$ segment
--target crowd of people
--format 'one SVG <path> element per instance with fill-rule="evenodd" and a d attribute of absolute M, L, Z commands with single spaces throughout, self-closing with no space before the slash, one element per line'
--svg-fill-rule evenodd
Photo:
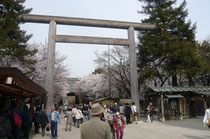
<path fill-rule="evenodd" d="M 0 126 L 0 137 L 5 135 L 5 139 L 11 138 L 12 137 L 16 139 L 23 139 L 21 138 L 29 139 L 29 132 L 32 128 L 32 124 L 34 126 L 34 130 L 35 134 L 39 134 L 41 127 L 41 133 L 44 138 L 46 130 L 51 132 L 52 139 L 58 139 L 58 123 L 61 123 L 61 113 L 63 112 L 65 124 L 66 124 L 65 131 L 68 132 L 72 130 L 72 126 L 79 128 L 85 123 L 90 121 L 90 119 L 94 119 L 94 117 L 98 117 L 101 121 L 106 123 L 109 125 L 112 139 L 118 138 L 116 139 L 122 139 L 126 125 L 131 123 L 131 117 L 137 125 L 138 117 L 138 112 L 137 114 L 135 103 L 123 105 L 119 105 L 115 102 L 114 106 L 110 105 L 104 105 L 100 114 L 95 116 L 93 105 L 91 106 L 87 104 L 81 105 L 73 105 L 56 107 L 52 107 L 50 113 L 47 114 L 45 110 L 38 106 L 34 108 L 34 112 L 31 114 L 27 105 L 24 105 L 23 110 L 19 111 L 13 104 L 10 112 L 1 112 L 0 119 L 0 123 L 6 123 L 3 129 Z M 3 116 L 6 119 L 2 119 Z M 125 118 L 127 120 L 124 120 L 124 116 Z M 82 137 L 85 139 L 87 137 Z"/>

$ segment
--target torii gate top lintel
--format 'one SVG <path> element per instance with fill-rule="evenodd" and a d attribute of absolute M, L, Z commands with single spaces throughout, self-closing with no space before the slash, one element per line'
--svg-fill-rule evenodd
<path fill-rule="evenodd" d="M 21 17 L 24 22 L 44 23 L 45 23 L 49 24 L 51 20 L 56 22 L 56 24 L 69 25 L 84 26 L 95 27 L 112 28 L 123 29 L 127 29 L 132 26 L 133 26 L 135 30 L 153 30 L 155 29 L 155 25 L 149 24 L 144 24 L 132 22 L 117 21 L 107 20 L 92 19 L 82 18 L 68 17 L 56 16 L 40 15 L 29 14 L 25 15 L 22 15 Z"/>

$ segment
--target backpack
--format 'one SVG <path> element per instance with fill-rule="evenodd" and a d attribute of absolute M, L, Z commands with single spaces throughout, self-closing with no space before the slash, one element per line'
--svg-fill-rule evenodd
<path fill-rule="evenodd" d="M 16 126 L 21 127 L 22 121 L 19 115 L 15 112 L 14 113 L 14 122 Z"/>

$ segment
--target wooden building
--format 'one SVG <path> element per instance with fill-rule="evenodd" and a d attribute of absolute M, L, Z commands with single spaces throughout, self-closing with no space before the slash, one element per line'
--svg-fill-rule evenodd
<path fill-rule="evenodd" d="M 33 108 L 33 98 L 39 97 L 44 101 L 46 97 L 45 97 L 47 93 L 44 89 L 35 83 L 18 69 L 16 68 L 0 68 L 0 108 L 7 109 L 9 109 L 11 104 L 11 102 L 16 103 L 16 107 L 19 109 L 21 108 L 22 104 L 30 103 L 30 108 Z"/>
<path fill-rule="evenodd" d="M 102 106 L 106 105 L 109 106 L 107 105 L 111 106 L 114 106 L 115 102 L 118 103 L 119 101 L 119 100 L 114 98 L 108 97 L 104 97 L 104 98 L 95 99 L 93 102 L 92 100 L 92 104 L 97 103 L 97 102 L 101 104 Z"/>
<path fill-rule="evenodd" d="M 210 87 L 150 87 L 152 88 L 148 88 L 143 91 L 145 98 L 146 103 L 147 105 L 151 102 L 152 102 L 155 112 L 155 113 L 158 117 L 160 120 L 164 121 L 168 119 L 180 119 L 193 117 L 198 116 L 203 116 L 207 107 L 207 105 L 210 105 Z"/>

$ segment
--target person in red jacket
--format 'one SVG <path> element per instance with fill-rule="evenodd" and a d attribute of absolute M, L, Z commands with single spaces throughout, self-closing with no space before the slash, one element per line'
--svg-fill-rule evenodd
<path fill-rule="evenodd" d="M 122 115 L 119 114 L 119 110 L 117 110 L 114 116 L 113 120 L 113 124 L 117 137 L 117 139 L 122 139 L 123 137 L 125 125 L 125 122 Z"/>

